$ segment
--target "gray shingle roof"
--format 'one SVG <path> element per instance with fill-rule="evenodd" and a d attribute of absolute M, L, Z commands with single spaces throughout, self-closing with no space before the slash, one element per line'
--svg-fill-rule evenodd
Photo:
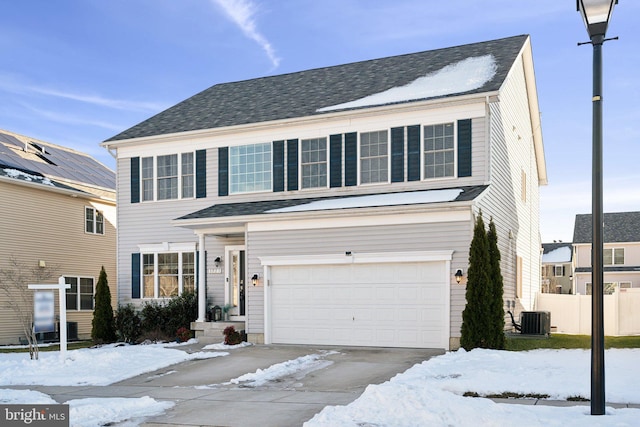
<path fill-rule="evenodd" d="M 245 216 L 265 214 L 270 213 L 269 211 L 303 205 L 317 201 L 332 200 L 361 197 L 367 197 L 367 195 L 360 195 L 358 196 L 350 195 L 348 196 L 340 196 L 308 198 L 257 201 L 253 202 L 231 203 L 216 204 L 203 209 L 181 217 L 176 219 L 183 220 L 213 218 L 239 216 Z M 457 189 L 463 190 L 453 201 L 457 202 L 474 200 L 487 188 L 486 184 L 481 186 L 463 187 L 454 187 Z M 375 195 L 388 194 L 392 193 L 378 193 Z M 404 192 L 409 196 L 413 192 Z"/>
<path fill-rule="evenodd" d="M 604 213 L 604 243 L 610 243 L 635 242 L 640 242 L 640 212 L 621 212 L 619 213 Z M 592 214 L 580 214 L 576 215 L 573 241 L 575 244 L 584 243 L 591 243 L 592 239 Z"/>
<path fill-rule="evenodd" d="M 491 55 L 495 58 L 497 70 L 493 78 L 481 87 L 465 93 L 483 93 L 498 90 L 527 39 L 527 34 L 502 39 L 353 63 L 243 81 L 217 84 L 138 124 L 107 140 L 112 141 L 149 136 L 214 128 L 325 114 L 318 109 L 355 100 L 393 88 L 403 86 L 427 74 L 435 72 L 448 65 L 473 57 Z"/>

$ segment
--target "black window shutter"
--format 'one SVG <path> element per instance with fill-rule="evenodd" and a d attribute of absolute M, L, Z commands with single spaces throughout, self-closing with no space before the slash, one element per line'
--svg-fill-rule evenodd
<path fill-rule="evenodd" d="M 458 120 L 458 177 L 468 177 L 472 175 L 472 149 L 471 145 L 472 129 L 472 119 Z"/>
<path fill-rule="evenodd" d="M 229 179 L 228 174 L 229 155 L 229 151 L 228 147 L 218 147 L 218 196 L 228 196 Z"/>
<path fill-rule="evenodd" d="M 357 185 L 357 169 L 358 164 L 357 157 L 357 132 L 345 134 L 345 186 L 353 186 Z"/>
<path fill-rule="evenodd" d="M 336 135 L 330 135 L 330 188 L 338 187 L 342 187 L 342 137 L 341 133 Z"/>
<path fill-rule="evenodd" d="M 141 287 L 140 289 L 141 281 L 140 273 L 141 271 L 140 265 L 141 259 L 141 253 L 132 253 L 131 258 L 131 299 L 139 299 L 141 296 Z"/>
<path fill-rule="evenodd" d="M 298 139 L 287 140 L 287 188 L 289 191 L 294 190 L 298 190 Z"/>
<path fill-rule="evenodd" d="M 130 159 L 131 171 L 130 187 L 131 197 L 131 203 L 140 203 L 140 157 L 134 157 Z"/>
<path fill-rule="evenodd" d="M 391 128 L 391 182 L 403 182 L 404 180 L 404 127 Z"/>
<path fill-rule="evenodd" d="M 273 141 L 273 192 L 281 192 L 285 190 L 284 185 L 284 180 L 285 176 L 284 171 L 284 141 Z"/>
<path fill-rule="evenodd" d="M 195 153 L 195 168 L 196 194 L 196 198 L 206 198 L 206 150 L 197 150 Z"/>
<path fill-rule="evenodd" d="M 419 181 L 421 177 L 421 167 L 420 138 L 420 125 L 407 126 L 407 169 L 408 181 Z"/>

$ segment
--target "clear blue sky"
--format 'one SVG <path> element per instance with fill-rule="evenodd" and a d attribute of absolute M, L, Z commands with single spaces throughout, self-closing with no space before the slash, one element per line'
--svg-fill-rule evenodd
<path fill-rule="evenodd" d="M 575 213 L 591 213 L 591 140 L 592 46 L 577 47 L 575 43 L 589 39 L 573 0 L 446 0 L 174 0 L 21 0 L 2 2 L 0 16 L 0 128 L 87 152 L 114 169 L 115 161 L 98 143 L 217 83 L 228 82 L 524 34 L 531 34 L 548 172 L 549 185 L 542 188 L 541 217 L 543 241 L 572 240 Z M 621 0 L 614 12 L 607 36 L 621 38 L 604 45 L 604 207 L 606 212 L 640 210 L 640 53 L 640 0 Z"/>

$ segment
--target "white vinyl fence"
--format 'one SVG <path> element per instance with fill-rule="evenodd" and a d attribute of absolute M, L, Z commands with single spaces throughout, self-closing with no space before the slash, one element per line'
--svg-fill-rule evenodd
<path fill-rule="evenodd" d="M 591 306 L 592 300 L 590 295 L 575 295 L 538 293 L 535 310 L 551 312 L 551 324 L 552 330 L 558 333 L 591 335 Z M 630 288 L 628 289 L 620 289 L 613 294 L 604 296 L 604 329 L 605 335 L 610 336 L 640 335 L 640 288 Z"/>

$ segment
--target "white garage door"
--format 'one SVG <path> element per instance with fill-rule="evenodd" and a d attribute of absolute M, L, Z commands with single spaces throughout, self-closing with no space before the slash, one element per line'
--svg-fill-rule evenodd
<path fill-rule="evenodd" d="M 271 342 L 276 343 L 428 348 L 448 348 L 449 341 L 448 320 L 448 276 L 445 262 L 410 262 L 408 263 L 275 266 L 271 267 Z"/>

